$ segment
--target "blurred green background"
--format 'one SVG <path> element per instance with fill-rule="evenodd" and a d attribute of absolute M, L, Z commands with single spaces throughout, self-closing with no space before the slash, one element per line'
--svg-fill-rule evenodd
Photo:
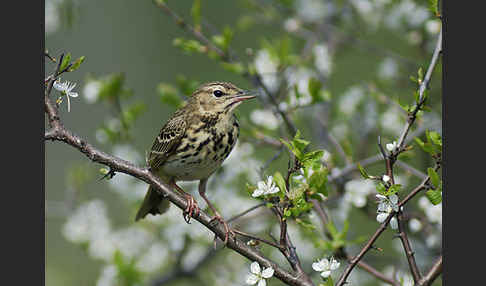
<path fill-rule="evenodd" d="M 83 99 L 82 88 L 88 72 L 95 76 L 123 72 L 125 76 L 125 87 L 132 90 L 137 100 L 142 100 L 147 106 L 146 112 L 138 119 L 132 131 L 134 148 L 142 153 L 152 144 L 154 136 L 174 109 L 161 103 L 156 88 L 160 82 L 174 82 L 179 74 L 201 82 L 218 80 L 230 81 L 243 88 L 253 88 L 250 82 L 240 76 L 226 71 L 215 61 L 203 55 L 186 55 L 172 44 L 174 38 L 184 36 L 188 39 L 192 37 L 182 30 L 151 1 L 106 0 L 102 1 L 87 0 L 81 1 L 66 0 L 56 2 L 59 8 L 59 26 L 56 31 L 46 35 L 45 46 L 51 55 L 56 57 L 62 52 L 70 52 L 74 59 L 84 55 L 86 59 L 78 71 L 64 75 L 61 79 L 77 82 L 81 98 L 71 100 L 71 112 L 67 113 L 65 107 L 61 108 L 63 122 L 73 131 L 96 145 L 95 130 L 107 117 L 107 107 L 102 104 L 86 104 Z M 133 222 L 133 210 L 114 192 L 109 190 L 106 181 L 99 181 L 98 169 L 102 166 L 91 163 L 80 153 L 65 144 L 46 142 L 45 147 L 46 225 L 46 286 L 69 285 L 95 285 L 103 263 L 89 257 L 84 248 L 66 240 L 60 231 L 70 210 L 63 209 L 60 202 L 68 200 L 72 194 L 68 173 L 69 168 L 82 162 L 85 171 L 95 174 L 77 195 L 76 200 L 83 201 L 100 197 L 107 205 L 109 215 L 114 225 L 125 225 Z M 400 81 L 378 86 L 383 92 L 410 99 L 415 86 L 407 77 L 416 73 L 419 66 L 426 67 L 432 52 L 434 40 L 429 41 L 423 27 L 417 28 L 424 36 L 421 45 L 411 45 L 408 36 L 386 28 L 368 29 L 359 23 L 350 27 L 343 24 L 339 26 L 340 32 L 354 39 L 340 46 L 333 57 L 333 70 L 325 87 L 336 98 L 350 86 L 376 80 L 376 69 L 383 59 L 390 54 L 398 56 Z M 244 1 L 202 1 L 202 15 L 220 30 L 226 25 L 235 26 L 239 18 L 250 12 Z M 236 33 L 231 46 L 243 59 L 247 48 L 259 49 L 263 37 L 268 39 L 282 34 L 282 26 L 271 22 L 263 22 Z M 434 73 L 432 85 L 434 110 L 440 114 L 440 65 Z M 189 20 L 192 1 L 169 1 L 170 7 Z M 369 230 L 377 225 L 358 216 L 352 224 Z M 240 113 L 247 114 L 250 110 L 259 106 L 258 101 L 241 106 Z M 50 74 L 56 66 L 46 60 L 46 73 Z M 376 153 L 376 145 L 370 142 L 370 151 L 363 152 L 369 155 Z M 278 160 L 275 165 L 282 164 L 286 169 L 286 160 Z M 380 239 L 386 242 L 392 235 L 388 233 Z M 427 166 L 425 158 L 417 167 Z M 427 5 L 426 1 L 415 1 L 423 6 Z M 397 1 L 387 1 L 394 6 Z M 358 228 L 354 232 L 364 234 Z"/>

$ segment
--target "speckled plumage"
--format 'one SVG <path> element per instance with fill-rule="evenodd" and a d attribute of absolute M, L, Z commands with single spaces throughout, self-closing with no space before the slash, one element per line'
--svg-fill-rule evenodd
<path fill-rule="evenodd" d="M 187 181 L 199 180 L 205 184 L 205 180 L 218 169 L 233 149 L 239 136 L 239 125 L 233 111 L 243 100 L 253 98 L 245 95 L 244 91 L 230 83 L 222 82 L 213 82 L 202 85 L 194 92 L 185 105 L 174 113 L 163 127 L 153 143 L 148 159 L 150 170 L 168 182 Z M 155 214 L 162 213 L 167 209 L 168 203 L 150 189 L 137 215 L 137 220 L 149 213 Z M 223 92 L 222 96 L 218 97 L 214 94 L 217 90 Z"/>

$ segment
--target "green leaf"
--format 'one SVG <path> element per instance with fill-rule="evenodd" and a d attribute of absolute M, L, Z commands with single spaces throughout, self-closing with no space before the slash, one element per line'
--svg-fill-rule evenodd
<path fill-rule="evenodd" d="M 429 9 L 434 15 L 435 16 L 439 14 L 438 9 L 438 0 L 428 0 L 429 4 Z"/>
<path fill-rule="evenodd" d="M 124 81 L 124 75 L 123 73 L 119 73 L 117 74 L 113 74 L 108 77 L 107 78 L 100 81 L 101 82 L 101 86 L 99 92 L 99 99 L 112 99 L 116 97 L 121 96 L 123 93 L 123 88 L 122 88 Z"/>
<path fill-rule="evenodd" d="M 387 190 L 385 186 L 380 182 L 376 185 L 377 191 L 378 193 L 384 195 L 386 194 Z"/>
<path fill-rule="evenodd" d="M 438 187 L 440 183 L 440 179 L 438 174 L 437 173 L 434 169 L 429 167 L 427 170 L 430 178 L 431 183 L 437 188 Z"/>
<path fill-rule="evenodd" d="M 242 63 L 236 62 L 238 63 L 234 63 L 222 62 L 221 64 L 224 69 L 240 75 L 244 74 L 245 70 L 245 69 Z"/>
<path fill-rule="evenodd" d="M 71 53 L 68 52 L 63 58 L 59 71 L 60 72 L 67 68 L 70 63 L 71 59 Z"/>
<path fill-rule="evenodd" d="M 392 184 L 386 193 L 387 196 L 389 196 L 396 193 L 400 191 L 401 187 L 401 185 L 399 184 L 394 184 L 393 186 Z"/>
<path fill-rule="evenodd" d="M 201 26 L 201 1 L 199 0 L 194 0 L 191 9 L 191 15 L 193 19 L 195 29 L 198 30 L 200 30 Z"/>
<path fill-rule="evenodd" d="M 286 192 L 286 184 L 284 179 L 281 173 L 277 171 L 278 172 L 275 172 L 273 176 L 273 180 L 279 188 L 283 194 L 284 193 Z"/>
<path fill-rule="evenodd" d="M 125 258 L 121 252 L 118 250 L 114 253 L 113 262 L 117 269 L 118 276 L 122 281 L 121 285 L 136 285 L 142 282 L 142 273 L 136 269 L 136 259 L 130 259 L 130 261 L 125 261 Z"/>
<path fill-rule="evenodd" d="M 74 71 L 79 68 L 80 64 L 81 65 L 85 58 L 85 56 L 82 56 L 76 60 L 68 70 L 70 72 Z"/>
<path fill-rule="evenodd" d="M 441 136 L 438 132 L 432 131 L 426 132 L 427 136 L 433 144 L 438 145 L 442 147 L 442 140 Z"/>
<path fill-rule="evenodd" d="M 423 76 L 424 76 L 422 67 L 420 67 L 418 71 L 418 81 L 421 82 L 423 81 Z"/>
<path fill-rule="evenodd" d="M 322 83 L 317 79 L 312 77 L 312 78 L 309 79 L 308 86 L 308 91 L 312 98 L 312 103 L 315 103 L 323 101 L 323 99 L 321 95 Z"/>
<path fill-rule="evenodd" d="M 437 205 L 437 204 L 441 203 L 442 199 L 442 193 L 441 191 L 437 189 L 438 190 L 430 190 L 426 192 L 426 195 L 429 200 L 433 205 Z"/>
<path fill-rule="evenodd" d="M 178 95 L 178 93 L 177 89 L 173 86 L 169 84 L 165 83 L 161 83 L 157 86 L 157 90 L 160 96 L 161 101 L 165 104 L 168 104 L 176 108 L 177 108 L 181 107 L 183 102 L 182 98 Z"/>
<path fill-rule="evenodd" d="M 365 179 L 369 179 L 370 177 L 370 176 L 360 164 L 361 163 L 357 163 L 357 166 L 360 172 L 361 176 Z"/>
<path fill-rule="evenodd" d="M 297 223 L 301 226 L 307 229 L 313 230 L 317 228 L 310 222 L 311 221 L 300 219 L 301 218 L 297 218 L 295 219 L 296 223 Z"/>
<path fill-rule="evenodd" d="M 326 286 L 333 286 L 334 284 L 333 280 L 331 276 L 330 275 L 327 279 L 326 284 Z"/>
<path fill-rule="evenodd" d="M 127 107 L 123 112 L 123 116 L 124 122 L 128 124 L 129 126 L 133 125 L 134 121 L 146 110 L 146 105 L 142 102 L 138 102 Z"/>
<path fill-rule="evenodd" d="M 317 192 L 322 194 L 327 197 L 328 195 L 328 190 L 326 184 L 328 180 L 327 176 L 329 171 L 325 168 L 321 168 L 320 170 L 314 172 L 309 179 L 309 188 Z"/>

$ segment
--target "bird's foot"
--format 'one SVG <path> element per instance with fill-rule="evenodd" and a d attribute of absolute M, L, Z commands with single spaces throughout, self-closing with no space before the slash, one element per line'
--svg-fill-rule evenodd
<path fill-rule="evenodd" d="M 236 235 L 235 232 L 230 228 L 228 224 L 219 214 L 220 213 L 216 213 L 216 214 L 212 219 L 211 217 L 210 223 L 214 222 L 212 221 L 217 221 L 223 225 L 225 229 L 225 234 L 224 245 L 227 245 L 228 240 L 230 233 L 235 239 Z"/>
<path fill-rule="evenodd" d="M 191 195 L 187 194 L 185 196 L 187 200 L 187 206 L 183 213 L 184 220 L 189 224 L 190 222 L 191 216 L 192 218 L 196 218 L 199 216 L 200 212 L 200 210 L 195 200 Z"/>

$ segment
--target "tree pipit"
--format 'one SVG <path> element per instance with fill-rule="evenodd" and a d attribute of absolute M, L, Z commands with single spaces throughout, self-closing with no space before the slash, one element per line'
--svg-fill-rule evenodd
<path fill-rule="evenodd" d="M 164 126 L 156 138 L 148 155 L 148 163 L 152 172 L 157 175 L 164 181 L 179 191 L 187 200 L 187 206 L 183 213 L 184 218 L 188 224 L 191 217 L 197 217 L 200 211 L 195 199 L 179 187 L 175 182 L 182 181 L 190 181 L 199 180 L 199 193 L 214 213 L 212 220 L 216 220 L 223 224 L 226 232 L 224 244 L 227 243 L 229 232 L 234 236 L 234 233 L 205 195 L 207 180 L 221 165 L 233 149 L 239 135 L 239 125 L 236 117 L 233 113 L 236 107 L 244 101 L 255 97 L 251 92 L 245 91 L 228 82 L 213 82 L 201 85 L 191 96 L 185 105 L 176 111 Z M 160 195 L 150 186 L 142 204 L 136 216 L 136 220 L 143 218 L 149 213 L 155 215 L 164 213 L 171 204 Z"/>

